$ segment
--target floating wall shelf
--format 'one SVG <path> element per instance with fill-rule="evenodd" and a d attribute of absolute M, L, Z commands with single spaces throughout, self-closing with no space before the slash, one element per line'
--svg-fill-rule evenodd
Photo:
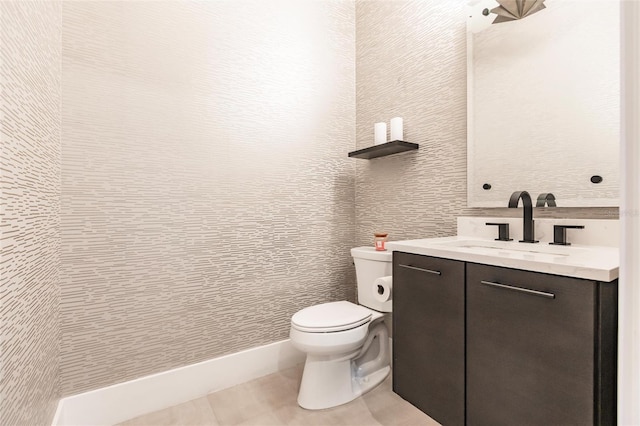
<path fill-rule="evenodd" d="M 383 144 L 376 145 L 366 148 L 351 152 L 349 152 L 348 156 L 353 158 L 368 159 L 391 155 L 412 150 L 417 150 L 420 146 L 417 144 L 398 140 L 394 140 Z"/>

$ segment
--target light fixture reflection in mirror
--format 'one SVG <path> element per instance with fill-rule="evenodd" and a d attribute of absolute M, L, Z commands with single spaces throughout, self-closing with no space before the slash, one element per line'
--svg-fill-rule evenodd
<path fill-rule="evenodd" d="M 496 0 L 501 5 L 494 8 L 489 12 L 498 15 L 493 22 L 494 24 L 522 19 L 535 13 L 545 8 L 544 1 L 546 0 Z"/>

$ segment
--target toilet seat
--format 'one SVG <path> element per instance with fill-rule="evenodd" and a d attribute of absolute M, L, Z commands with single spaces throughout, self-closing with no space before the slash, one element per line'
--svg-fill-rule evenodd
<path fill-rule="evenodd" d="M 370 322 L 372 318 L 372 311 L 368 308 L 345 301 L 340 301 L 321 304 L 305 308 L 294 314 L 291 320 L 291 327 L 302 332 L 313 333 L 330 333 L 348 330 L 361 326 Z"/>

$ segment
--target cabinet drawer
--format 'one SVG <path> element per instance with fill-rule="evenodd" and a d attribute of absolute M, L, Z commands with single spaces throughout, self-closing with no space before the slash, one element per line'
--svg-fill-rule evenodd
<path fill-rule="evenodd" d="M 395 392 L 439 422 L 446 425 L 464 425 L 464 277 L 464 263 L 456 261 L 425 256 L 394 252 L 393 265 L 394 286 L 393 291 L 393 384 Z"/>
<path fill-rule="evenodd" d="M 467 268 L 467 416 L 470 425 L 541 425 L 546 424 L 581 425 L 594 424 L 595 372 L 595 358 L 597 283 L 591 281 L 468 263 Z"/>

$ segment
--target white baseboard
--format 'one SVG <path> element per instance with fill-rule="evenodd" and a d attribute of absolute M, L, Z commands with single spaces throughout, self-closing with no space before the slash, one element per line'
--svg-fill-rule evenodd
<path fill-rule="evenodd" d="M 139 416 L 204 396 L 210 393 L 234 386 L 302 363 L 305 359 L 305 354 L 295 349 L 288 339 L 275 343 L 258 347 L 187 366 L 148 376 L 88 392 L 67 397 L 60 400 L 52 426 L 112 425 Z"/>

